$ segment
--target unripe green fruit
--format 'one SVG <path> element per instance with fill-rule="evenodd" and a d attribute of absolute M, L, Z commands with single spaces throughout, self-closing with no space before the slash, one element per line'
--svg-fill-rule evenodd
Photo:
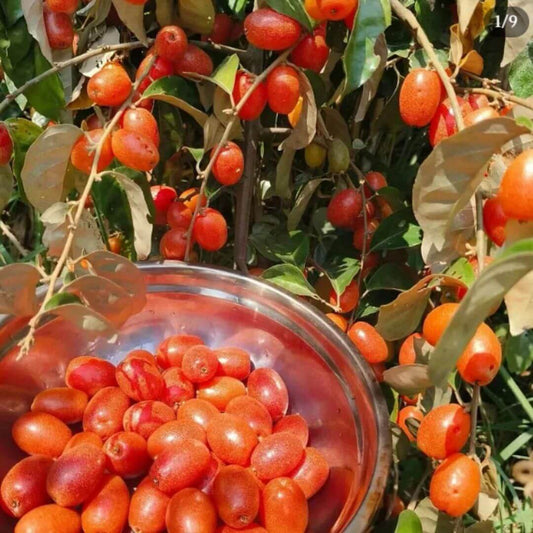
<path fill-rule="evenodd" d="M 313 142 L 305 148 L 305 159 L 306 163 L 309 168 L 317 168 L 321 167 L 324 163 L 326 158 L 327 153 L 326 149 L 322 146 L 318 144 Z"/>
<path fill-rule="evenodd" d="M 349 166 L 350 162 L 350 153 L 348 148 L 344 142 L 336 137 L 331 143 L 328 151 L 329 171 L 332 172 L 339 173 L 346 172 Z"/>

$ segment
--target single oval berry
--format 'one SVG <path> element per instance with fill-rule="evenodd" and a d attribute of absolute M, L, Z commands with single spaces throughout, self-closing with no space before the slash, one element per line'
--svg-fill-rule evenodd
<path fill-rule="evenodd" d="M 79 0 L 46 0 L 46 7 L 51 11 L 58 13 L 65 13 L 71 15 L 75 12 L 79 4 Z"/>
<path fill-rule="evenodd" d="M 213 63 L 209 55 L 195 45 L 189 44 L 183 56 L 179 60 L 174 62 L 174 70 L 176 74 L 181 75 L 189 73 L 198 74 L 205 76 L 210 76 L 213 71 Z"/>
<path fill-rule="evenodd" d="M 327 210 L 327 219 L 334 227 L 345 229 L 351 229 L 356 219 L 361 212 L 363 203 L 362 198 L 360 193 L 354 189 L 349 188 L 339 192 L 334 195 L 329 204 Z"/>
<path fill-rule="evenodd" d="M 356 9 L 357 4 L 357 0 L 317 0 L 317 4 L 325 19 L 335 21 L 345 19 L 350 13 Z"/>
<path fill-rule="evenodd" d="M 221 148 L 214 162 L 212 170 L 214 178 L 222 185 L 229 186 L 236 184 L 242 177 L 244 170 L 244 157 L 242 151 L 238 145 L 233 142 L 229 141 L 226 145 Z M 215 155 L 216 147 L 211 152 L 211 158 Z"/>
<path fill-rule="evenodd" d="M 142 108 L 131 108 L 126 110 L 121 119 L 121 123 L 124 130 L 142 132 L 143 135 L 151 139 L 155 146 L 159 146 L 160 140 L 158 124 L 152 113 Z"/>
<path fill-rule="evenodd" d="M 240 109 L 238 113 L 239 117 L 244 120 L 253 120 L 259 117 L 265 108 L 267 101 L 267 90 L 265 82 L 261 82 L 257 86 L 247 98 L 245 102 Z M 236 76 L 235 83 L 233 90 L 233 98 L 236 106 L 250 90 L 254 83 L 254 77 L 243 71 L 239 71 Z"/>
<path fill-rule="evenodd" d="M 194 239 L 203 250 L 210 251 L 218 251 L 226 244 L 228 235 L 227 224 L 221 213 L 214 209 L 210 208 L 205 208 L 198 216 L 194 222 L 193 229 L 193 235 Z"/>
<path fill-rule="evenodd" d="M 90 174 L 94 163 L 96 147 L 100 142 L 104 133 L 103 129 L 99 128 L 94 130 L 89 131 L 82 135 L 75 143 L 72 149 L 71 156 L 71 163 L 77 169 L 86 174 Z M 111 136 L 107 135 L 102 147 L 96 170 L 97 172 L 101 172 L 107 168 L 113 160 L 114 156 L 111 141 Z"/>
<path fill-rule="evenodd" d="M 464 118 L 464 122 L 466 127 L 472 126 L 486 120 L 494 118 L 498 118 L 500 115 L 497 110 L 492 107 L 488 106 L 469 112 Z"/>
<path fill-rule="evenodd" d="M 504 211 L 499 197 L 496 196 L 485 201 L 483 208 L 483 223 L 485 231 L 489 237 L 497 246 L 501 246 L 504 244 L 506 237 L 506 231 L 505 229 L 508 219 Z"/>
<path fill-rule="evenodd" d="M 299 23 L 295 20 L 285 15 L 268 8 L 262 8 L 254 11 L 246 17 L 244 24 L 244 32 L 246 37 L 251 44 L 260 49 L 267 50 L 283 50 L 291 47 L 297 42 L 301 34 L 302 29 Z"/>
<path fill-rule="evenodd" d="M 267 76 L 267 97 L 269 106 L 273 112 L 280 114 L 288 114 L 294 109 L 300 96 L 300 83 L 298 74 L 296 70 L 289 66 L 278 66 Z"/>
<path fill-rule="evenodd" d="M 188 41 L 186 34 L 179 26 L 164 26 L 158 33 L 155 40 L 154 48 L 155 54 L 168 60 L 174 62 L 179 61 L 184 55 L 187 49 Z"/>
<path fill-rule="evenodd" d="M 300 41 L 291 53 L 291 61 L 296 65 L 302 68 L 311 70 L 315 72 L 320 73 L 326 64 L 330 53 L 330 49 L 323 34 L 316 29 L 313 34 L 307 35 Z"/>
<path fill-rule="evenodd" d="M 90 99 L 96 104 L 102 106 L 116 107 L 122 105 L 131 93 L 132 85 L 131 81 L 124 67 L 118 63 L 114 62 L 106 63 L 103 68 L 91 77 L 87 86 L 87 93 Z"/>
<path fill-rule="evenodd" d="M 112 147 L 114 156 L 124 165 L 135 170 L 146 172 L 150 171 L 159 163 L 159 153 L 157 148 L 151 139 L 137 132 L 122 129 L 113 133 L 112 138 Z"/>
<path fill-rule="evenodd" d="M 434 71 L 419 68 L 411 71 L 406 77 L 403 83 L 400 91 L 399 102 L 400 116 L 407 125 L 417 127 L 423 127 L 428 125 L 434 116 L 441 101 L 441 83 L 438 74 Z"/>
<path fill-rule="evenodd" d="M 377 363 L 381 363 L 387 360 L 389 355 L 387 344 L 383 338 L 373 326 L 365 322 L 356 322 L 348 329 L 348 336 L 356 346 L 362 355 L 368 362 L 373 364 Z"/>
<path fill-rule="evenodd" d="M 53 12 L 45 8 L 43 12 L 45 29 L 49 44 L 51 49 L 56 50 L 61 50 L 70 48 L 72 45 L 74 37 L 74 31 L 72 21 L 69 15 L 65 13 L 61 13 Z"/>
<path fill-rule="evenodd" d="M 533 220 L 533 150 L 530 149 L 525 151 L 516 158 L 508 167 L 504 175 L 500 186 L 499 195 L 500 202 L 504 212 L 507 217 L 520 220 Z"/>

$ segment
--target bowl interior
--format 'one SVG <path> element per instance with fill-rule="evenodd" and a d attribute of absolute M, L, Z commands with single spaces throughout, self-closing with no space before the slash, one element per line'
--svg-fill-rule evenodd
<path fill-rule="evenodd" d="M 372 373 L 344 336 L 307 305 L 266 284 L 227 272 L 204 268 L 158 266 L 144 267 L 149 292 L 145 308 L 122 327 L 114 344 L 104 339 L 93 341 L 61 319 L 56 319 L 40 328 L 33 349 L 21 362 L 16 360 L 17 350 L 13 347 L 0 363 L 0 429 L 2 436 L 0 447 L 0 476 L 21 456 L 10 439 L 10 425 L 19 414 L 27 410 L 33 394 L 40 390 L 62 384 L 66 366 L 72 357 L 90 353 L 117 363 L 133 348 L 143 348 L 153 352 L 164 337 L 177 333 L 188 333 L 200 336 L 208 346 L 234 346 L 250 351 L 255 366 L 271 367 L 278 371 L 287 384 L 290 396 L 290 412 L 302 414 L 308 422 L 310 430 L 310 445 L 322 450 L 331 465 L 331 474 L 325 488 L 310 501 L 310 532 L 316 533 L 344 531 L 356 532 L 364 529 L 380 500 L 386 477 L 390 455 L 384 403 Z M 0 334 L 0 343 L 6 344 L 20 336 L 21 321 L 11 321 L 4 324 Z"/>

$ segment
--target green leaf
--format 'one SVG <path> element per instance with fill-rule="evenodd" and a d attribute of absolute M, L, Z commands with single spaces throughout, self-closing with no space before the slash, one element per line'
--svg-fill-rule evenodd
<path fill-rule="evenodd" d="M 76 303 L 81 304 L 81 299 L 77 295 L 66 292 L 61 292 L 63 293 L 58 293 L 52 296 L 48 302 L 46 303 L 45 310 L 48 311 L 60 306 L 63 305 Z"/>
<path fill-rule="evenodd" d="M 430 375 L 435 384 L 444 383 L 449 373 L 455 366 L 458 359 L 480 324 L 490 315 L 492 309 L 500 303 L 506 293 L 523 277 L 533 269 L 533 239 L 524 239 L 511 246 L 497 259 L 482 271 L 476 281 L 468 291 L 435 348 L 430 361 Z"/>
<path fill-rule="evenodd" d="M 345 252 L 341 254 L 331 254 L 326 261 L 321 265 L 330 281 L 334 290 L 338 295 L 342 294 L 355 277 L 360 272 L 360 260 L 353 256 L 347 256 Z"/>
<path fill-rule="evenodd" d="M 418 20 L 422 26 L 429 38 L 433 42 L 438 42 L 443 34 L 445 28 L 449 26 L 451 22 L 451 11 L 443 4 L 429 0 L 415 0 L 415 10 Z"/>
<path fill-rule="evenodd" d="M 13 190 L 14 184 L 13 175 L 10 164 L 0 165 L 0 211 L 3 210 L 9 201 Z"/>
<path fill-rule="evenodd" d="M 184 28 L 189 29 L 194 33 L 199 33 L 203 35 L 207 35 L 210 34 L 213 28 L 215 17 L 215 10 L 213 0 L 178 0 L 178 8 L 180 23 Z"/>
<path fill-rule="evenodd" d="M 6 23 L 8 27 L 16 23 L 23 15 L 21 7 L 20 0 L 4 0 L 0 5 L 0 9 L 2 9 L 4 13 L 6 19 Z"/>
<path fill-rule="evenodd" d="M 520 374 L 528 370 L 533 364 L 533 331 L 529 330 L 517 336 L 509 336 L 504 345 L 504 357 L 510 371 L 515 374 Z"/>
<path fill-rule="evenodd" d="M 401 268 L 399 268 L 397 264 L 391 263 L 386 263 L 378 268 L 366 282 L 365 285 L 367 291 L 386 290 L 407 290 L 413 285 L 413 279 Z"/>
<path fill-rule="evenodd" d="M 520 53 L 516 59 L 511 64 L 509 72 L 509 83 L 516 96 L 523 98 L 528 98 L 533 95 L 533 43 L 530 43 L 528 47 Z"/>
<path fill-rule="evenodd" d="M 305 266 L 306 261 L 309 254 L 310 241 L 309 236 L 302 231 L 296 231 L 288 232 L 279 229 L 261 225 L 256 225 L 250 239 L 251 243 L 255 246 L 259 253 L 269 260 L 292 264 L 301 268 Z"/>
<path fill-rule="evenodd" d="M 198 163 L 202 160 L 203 156 L 204 158 L 205 150 L 202 148 L 200 148 L 186 147 L 187 151 L 191 154 L 197 164 Z"/>
<path fill-rule="evenodd" d="M 190 115 L 202 126 L 204 125 L 207 120 L 208 116 L 203 112 L 198 109 L 199 103 L 197 91 L 193 84 L 178 76 L 171 76 L 158 79 L 150 85 L 143 94 L 143 99 L 152 99 L 165 102 L 179 108 Z"/>
<path fill-rule="evenodd" d="M 115 333 L 115 327 L 101 314 L 79 303 L 68 303 L 50 309 L 47 314 L 58 316 L 72 323 L 85 333 L 92 336 L 109 335 Z"/>
<path fill-rule="evenodd" d="M 378 2 L 374 0 L 360 0 L 354 28 L 350 35 L 343 59 L 346 76 L 346 82 L 343 94 L 347 94 L 360 87 L 369 79 L 379 66 L 380 58 L 375 52 L 374 48 L 377 37 L 384 32 L 390 22 L 390 5 L 388 0 L 382 0 Z"/>
<path fill-rule="evenodd" d="M 324 180 L 322 178 L 309 181 L 299 192 L 295 201 L 294 206 L 288 216 L 287 224 L 288 230 L 294 230 L 300 222 L 311 200 L 320 184 Z"/>
<path fill-rule="evenodd" d="M 288 264 L 284 264 L 282 265 L 276 265 L 268 269 L 262 274 L 262 278 L 271 282 L 296 295 L 312 297 L 317 299 L 317 295 L 314 289 L 305 278 L 301 270 L 294 265 Z"/>
<path fill-rule="evenodd" d="M 164 102 L 159 102 L 158 107 L 160 143 L 159 149 L 160 157 L 160 164 L 163 171 L 166 162 L 183 147 L 184 128 L 182 119 L 179 110 L 173 106 Z"/>
<path fill-rule="evenodd" d="M 238 17 L 241 17 L 244 13 L 245 8 L 248 0 L 228 0 L 228 6 L 231 11 Z"/>
<path fill-rule="evenodd" d="M 456 260 L 445 272 L 446 275 L 453 277 L 462 281 L 469 287 L 475 282 L 476 276 L 472 264 L 465 258 L 463 257 Z"/>
<path fill-rule="evenodd" d="M 301 0 L 266 0 L 266 3 L 273 9 L 278 12 L 286 15 L 298 21 L 303 27 L 309 31 L 311 31 L 313 27 L 311 20 L 308 15 Z"/>
<path fill-rule="evenodd" d="M 236 53 L 225 59 L 216 70 L 211 77 L 212 81 L 228 94 L 231 94 L 233 90 L 237 71 L 239 67 L 239 58 Z"/>
<path fill-rule="evenodd" d="M 423 533 L 422 525 L 418 516 L 414 511 L 409 510 L 405 510 L 400 513 L 398 518 L 398 522 L 394 533 Z"/>
<path fill-rule="evenodd" d="M 414 218 L 410 209 L 405 209 L 394 213 L 383 220 L 374 233 L 371 244 L 371 251 L 401 249 L 408 248 L 419 245 L 422 241 L 420 227 L 413 223 Z"/>

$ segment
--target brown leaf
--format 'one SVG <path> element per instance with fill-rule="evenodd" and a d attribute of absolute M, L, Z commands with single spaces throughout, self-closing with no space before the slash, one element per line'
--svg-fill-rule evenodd
<path fill-rule="evenodd" d="M 462 34 L 459 29 L 459 24 L 455 24 L 450 27 L 450 45 L 449 60 L 451 64 L 458 65 L 460 61 L 464 54 L 471 50 L 473 46 L 473 42 L 471 38 L 467 35 Z"/>
<path fill-rule="evenodd" d="M 105 317 L 93 310 L 81 304 L 72 303 L 59 306 L 47 311 L 46 315 L 52 315 L 64 318 L 75 325 L 86 333 L 91 334 L 95 336 L 108 335 L 115 333 L 116 329 Z"/>
<path fill-rule="evenodd" d="M 158 24 L 162 27 L 176 23 L 176 4 L 175 0 L 156 0 L 156 17 Z"/>
<path fill-rule="evenodd" d="M 117 52 L 111 51 L 100 55 L 94 56 L 84 61 L 79 68 L 79 72 L 89 79 L 100 70 L 106 63 L 112 59 L 112 58 Z M 107 28 L 105 32 L 99 37 L 97 39 L 90 43 L 90 47 L 94 49 L 109 45 L 114 45 L 120 43 L 120 34 L 117 28 L 112 26 Z"/>
<path fill-rule="evenodd" d="M 10 199 L 14 184 L 12 170 L 9 164 L 5 165 L 0 165 L 0 212 L 4 208 Z"/>
<path fill-rule="evenodd" d="M 455 519 L 442 512 L 438 511 L 431 502 L 429 498 L 424 498 L 416 507 L 415 512 L 418 516 L 422 524 L 423 533 L 453 533 L 455 530 Z"/>
<path fill-rule="evenodd" d="M 481 0 L 457 0 L 457 6 L 459 22 L 459 26 L 461 33 L 465 34 L 470 24 L 472 18 Z"/>
<path fill-rule="evenodd" d="M 292 167 L 296 151 L 292 149 L 287 149 L 283 151 L 276 167 L 275 190 L 275 194 L 284 200 L 288 200 L 292 197 L 291 182 L 291 177 Z"/>
<path fill-rule="evenodd" d="M 349 129 L 345 119 L 337 109 L 326 107 L 321 110 L 328 133 L 334 137 L 342 140 L 351 151 L 352 145 L 352 141 Z"/>
<path fill-rule="evenodd" d="M 483 179 L 485 170 L 493 154 L 508 141 L 527 132 L 527 129 L 517 125 L 514 120 L 507 118 L 497 118 L 484 121 L 468 128 L 439 143 L 420 167 L 413 188 L 413 207 L 415 215 L 423 231 L 422 254 L 426 263 L 431 265 L 433 271 L 438 272 L 463 252 L 465 244 L 473 235 L 474 227 L 464 229 L 464 223 L 457 223 L 456 217 L 466 208 L 468 213 L 470 200 Z"/>
<path fill-rule="evenodd" d="M 51 63 L 53 63 L 52 51 L 50 47 L 44 23 L 43 8 L 43 3 L 39 0 L 21 0 L 20 5 L 30 34 L 38 43 L 44 57 Z"/>
<path fill-rule="evenodd" d="M 511 12 L 510 10 L 514 8 L 521 8 L 527 15 L 529 20 L 527 21 L 522 19 L 518 22 L 523 25 L 524 32 L 520 35 L 512 37 L 508 35 L 506 36 L 504 52 L 503 58 L 500 66 L 503 68 L 512 62 L 529 44 L 533 37 L 533 3 L 529 0 L 508 0 L 507 7 L 507 13 Z M 512 25 L 509 23 L 506 27 L 506 33 L 512 30 Z"/>
<path fill-rule="evenodd" d="M 459 64 L 461 70 L 478 75 L 479 77 L 482 73 L 484 68 L 484 61 L 482 56 L 475 50 L 471 50 L 462 58 Z"/>
<path fill-rule="evenodd" d="M 400 394 L 410 396 L 424 391 L 433 385 L 429 376 L 429 370 L 427 365 L 414 364 L 408 365 L 399 365 L 386 370 L 383 375 L 384 381 Z"/>
<path fill-rule="evenodd" d="M 297 197 L 293 208 L 288 216 L 287 225 L 288 230 L 291 231 L 296 229 L 309 203 L 315 192 L 324 178 L 318 178 L 308 182 L 299 193 Z"/>
<path fill-rule="evenodd" d="M 316 129 L 318 113 L 313 91 L 312 87 L 306 75 L 302 72 L 298 71 L 300 83 L 300 88 L 303 99 L 302 111 L 298 122 L 290 135 L 280 146 L 280 151 L 289 148 L 296 150 L 302 149 L 309 145 L 314 138 L 316 133 Z"/>
<path fill-rule="evenodd" d="M 481 0 L 478 4 L 475 10 L 469 25 L 469 34 L 475 39 L 481 34 L 490 23 L 493 15 L 496 3 L 496 0 Z"/>
<path fill-rule="evenodd" d="M 24 189 L 29 201 L 42 213 L 55 203 L 61 201 L 64 197 L 64 184 L 65 174 L 68 166 L 73 145 L 83 133 L 81 129 L 73 125 L 67 124 L 60 124 L 50 128 L 46 129 L 35 141 L 30 147 L 27 152 L 21 174 Z"/>
<path fill-rule="evenodd" d="M 30 264 L 19 263 L 17 264 L 11 264 L 0 268 L 0 313 L 18 316 L 30 316 L 36 313 L 38 308 L 37 300 L 35 292 L 41 276 L 38 270 Z"/>
<path fill-rule="evenodd" d="M 59 202 L 54 204 L 42 214 L 41 220 L 45 227 L 43 235 L 43 244 L 48 247 L 48 254 L 52 257 L 59 257 L 63 250 L 67 237 L 71 223 L 69 214 L 72 208 L 68 204 Z M 94 219 L 88 210 L 84 210 L 80 221 L 76 230 L 73 244 L 70 253 L 71 257 L 78 257 L 85 253 L 104 249 L 104 245 Z"/>
<path fill-rule="evenodd" d="M 111 0 L 114 6 L 120 19 L 131 32 L 136 36 L 138 40 L 147 45 L 147 38 L 144 26 L 144 4 L 140 5 L 131 3 L 126 0 Z"/>

